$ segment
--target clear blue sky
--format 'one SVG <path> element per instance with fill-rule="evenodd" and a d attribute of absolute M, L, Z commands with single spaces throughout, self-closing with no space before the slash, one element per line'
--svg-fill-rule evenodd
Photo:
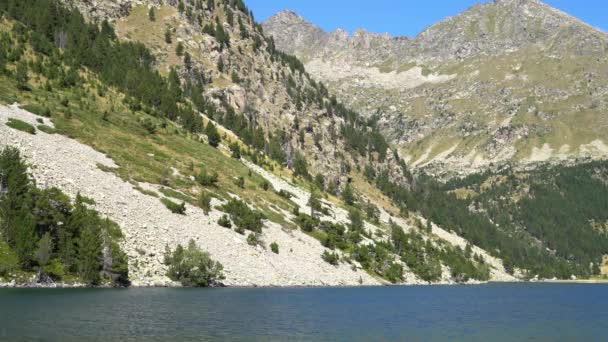
<path fill-rule="evenodd" d="M 449 16 L 453 16 L 478 3 L 489 2 L 486 0 L 244 0 L 248 7 L 253 10 L 256 20 L 260 22 L 284 9 L 292 10 L 326 31 L 332 31 L 337 28 L 342 28 L 351 33 L 360 27 L 372 32 L 379 33 L 387 32 L 394 36 L 407 36 L 412 37 L 416 35 L 427 27 Z M 608 0 L 545 0 L 544 2 L 607 32 L 608 28 Z"/>

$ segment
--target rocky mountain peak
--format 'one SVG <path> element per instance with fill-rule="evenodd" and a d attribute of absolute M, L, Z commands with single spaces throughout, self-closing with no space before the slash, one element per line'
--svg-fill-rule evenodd
<path fill-rule="evenodd" d="M 397 145 L 403 146 L 403 154 L 416 168 L 436 164 L 438 172 L 457 169 L 465 173 L 491 165 L 514 161 L 521 164 L 552 159 L 563 160 L 581 157 L 601 157 L 608 154 L 596 125 L 588 125 L 575 119 L 583 112 L 595 121 L 604 121 L 607 88 L 608 42 L 606 34 L 559 10 L 537 0 L 496 0 L 474 6 L 459 14 L 432 25 L 414 38 L 394 38 L 359 30 L 350 36 L 344 31 L 326 33 L 305 21 L 308 32 L 263 23 L 265 31 L 276 39 L 278 48 L 296 54 L 307 62 L 306 67 L 317 79 L 327 82 L 342 101 L 368 115 L 380 112 L 385 134 Z M 540 137 L 545 142 L 549 136 L 555 140 L 552 144 L 538 145 Z M 564 127 L 576 126 L 577 136 L 571 135 Z"/>
<path fill-rule="evenodd" d="M 289 10 L 284 10 L 280 12 L 279 12 L 268 19 L 268 21 L 280 21 L 286 24 L 293 24 L 305 22 L 304 18 L 298 14 L 293 11 Z"/>

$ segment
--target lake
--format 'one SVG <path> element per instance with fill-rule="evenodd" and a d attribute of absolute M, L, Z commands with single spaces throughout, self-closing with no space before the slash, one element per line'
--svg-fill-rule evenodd
<path fill-rule="evenodd" d="M 212 340 L 245 341 L 500 341 L 524 340 L 545 341 L 599 341 L 608 339 L 608 285 L 578 284 L 488 284 L 476 286 L 428 286 L 357 288 L 219 289 L 0 289 L 0 340 L 81 341 L 197 341 Z"/>

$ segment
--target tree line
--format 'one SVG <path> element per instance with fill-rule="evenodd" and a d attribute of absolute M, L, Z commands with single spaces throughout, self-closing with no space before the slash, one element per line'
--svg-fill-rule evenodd
<path fill-rule="evenodd" d="M 127 257 L 118 244 L 123 237 L 119 226 L 89 207 L 95 202 L 79 195 L 72 202 L 67 195 L 55 188 L 39 189 L 28 174 L 28 168 L 17 149 L 7 146 L 0 153 L 0 249 L 4 249 L 0 261 L 0 276 L 7 276 L 16 272 L 36 272 L 37 276 L 36 280 L 41 282 L 70 280 L 74 278 L 85 283 L 95 285 L 107 282 L 120 286 L 129 285 Z"/>

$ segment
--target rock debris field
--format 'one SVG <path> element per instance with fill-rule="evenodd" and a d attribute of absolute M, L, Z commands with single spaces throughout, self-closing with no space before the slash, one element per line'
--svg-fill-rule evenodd
<path fill-rule="evenodd" d="M 12 129 L 5 125 L 10 117 L 36 125 L 39 117 L 21 109 L 17 105 L 0 106 L 0 147 L 9 145 L 17 147 L 31 165 L 31 172 L 38 185 L 44 187 L 57 187 L 74 198 L 78 192 L 96 201 L 95 208 L 101 213 L 120 225 L 125 236 L 123 247 L 129 257 L 130 277 L 134 286 L 178 286 L 165 276 L 166 267 L 163 263 L 165 246 L 173 248 L 178 244 L 186 245 L 193 238 L 199 246 L 224 265 L 225 284 L 229 286 L 328 286 L 381 285 L 385 282 L 371 276 L 360 268 L 344 263 L 334 267 L 322 260 L 321 255 L 325 249 L 317 240 L 297 230 L 289 230 L 269 221 L 265 222 L 262 238 L 266 245 L 275 242 L 280 246 L 280 255 L 260 246 L 253 247 L 247 244 L 246 237 L 216 224 L 223 213 L 214 209 L 207 215 L 199 208 L 187 204 L 186 216 L 171 213 L 158 198 L 141 193 L 131 184 L 109 172 L 102 171 L 97 165 L 113 168 L 118 167 L 111 159 L 87 146 L 67 137 L 57 134 L 49 134 L 39 131 L 34 135 Z M 248 167 L 268 180 L 276 190 L 284 189 L 295 195 L 293 201 L 305 211 L 310 194 L 293 186 L 253 164 L 245 162 Z M 499 281 L 511 281 L 515 279 L 505 273 L 501 261 L 491 257 L 484 251 L 474 247 L 493 266 L 492 279 Z M 465 245 L 464 239 L 434 226 L 433 232 L 445 240 L 456 245 Z M 344 223 L 348 222 L 348 215 L 345 209 L 330 206 L 331 216 L 323 219 Z M 418 284 L 422 283 L 413 273 L 405 272 L 405 284 Z M 157 185 L 139 184 L 143 189 L 158 189 Z M 388 214 L 382 212 L 382 221 L 388 221 Z M 49 119 L 44 118 L 44 125 L 53 126 Z M 379 228 L 366 223 L 366 228 L 373 230 Z M 407 229 L 406 222 L 395 221 Z M 220 203 L 215 198 L 212 207 Z M 449 283 L 449 279 L 445 278 L 442 282 Z"/>

